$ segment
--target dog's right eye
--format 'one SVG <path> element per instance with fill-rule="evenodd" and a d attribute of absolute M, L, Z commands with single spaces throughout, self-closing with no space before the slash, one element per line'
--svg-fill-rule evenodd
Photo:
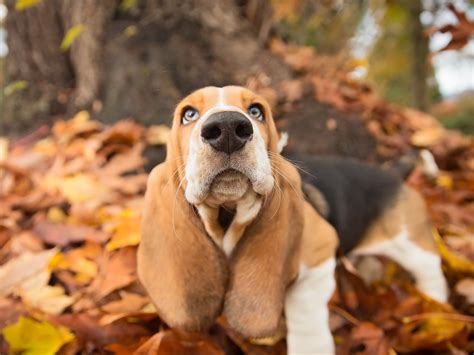
<path fill-rule="evenodd" d="M 182 118 L 182 122 L 183 124 L 187 124 L 191 122 L 195 121 L 199 118 L 199 114 L 197 110 L 191 107 L 187 107 L 183 112 Z"/>

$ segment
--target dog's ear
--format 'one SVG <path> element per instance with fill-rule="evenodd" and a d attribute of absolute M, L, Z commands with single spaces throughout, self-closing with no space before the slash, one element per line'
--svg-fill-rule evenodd
<path fill-rule="evenodd" d="M 230 275 L 229 286 L 224 305 L 224 314 L 230 326 L 244 336 L 254 338 L 267 337 L 275 334 L 283 311 L 284 299 L 287 286 L 296 276 L 298 271 L 299 249 L 304 220 L 303 201 L 300 178 L 295 168 L 283 158 L 279 157 L 273 163 L 276 174 L 274 191 L 265 200 L 260 213 L 248 228 L 231 256 L 230 263 Z"/>
<path fill-rule="evenodd" d="M 142 237 L 138 252 L 138 274 L 163 320 L 172 327 L 189 331 L 202 331 L 210 327 L 221 312 L 227 278 L 227 268 L 224 257 L 207 235 L 196 213 L 185 200 L 183 191 L 180 187 L 178 175 L 174 168 L 171 160 L 167 160 L 152 171 L 148 180 L 142 224 Z"/>

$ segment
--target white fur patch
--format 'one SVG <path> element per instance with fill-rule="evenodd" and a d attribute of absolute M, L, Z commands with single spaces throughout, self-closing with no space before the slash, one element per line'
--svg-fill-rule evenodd
<path fill-rule="evenodd" d="M 329 326 L 329 316 L 328 303 L 335 289 L 336 285 L 334 273 L 336 263 L 334 257 L 315 267 L 309 268 L 302 267 L 298 278 L 292 286 L 287 291 L 285 303 L 285 312 L 288 331 L 287 337 L 288 351 L 289 355 L 311 354 L 330 355 L 335 353 L 335 348 L 332 335 Z"/>
<path fill-rule="evenodd" d="M 420 156 L 423 162 L 423 171 L 426 176 L 433 179 L 437 177 L 439 174 L 439 169 L 437 164 L 433 155 L 429 150 L 425 149 L 424 149 L 420 151 Z"/>
<path fill-rule="evenodd" d="M 255 218 L 259 212 L 262 204 L 262 198 L 253 193 L 251 193 L 238 202 L 234 218 L 224 236 L 222 244 L 222 248 L 225 254 L 229 257 L 244 232 L 245 227 L 249 225 Z"/>
<path fill-rule="evenodd" d="M 382 255 L 390 258 L 398 263 L 413 275 L 416 281 L 416 285 L 420 290 L 434 299 L 442 302 L 446 302 L 448 298 L 448 287 L 441 266 L 441 259 L 439 255 L 425 250 L 409 239 L 408 230 L 404 224 L 399 234 L 392 239 L 383 241 L 379 243 L 355 249 L 350 255 Z"/>
<path fill-rule="evenodd" d="M 289 134 L 286 132 L 281 132 L 281 134 L 278 142 L 277 145 L 278 152 L 281 153 L 286 146 L 287 146 L 289 138 Z"/>

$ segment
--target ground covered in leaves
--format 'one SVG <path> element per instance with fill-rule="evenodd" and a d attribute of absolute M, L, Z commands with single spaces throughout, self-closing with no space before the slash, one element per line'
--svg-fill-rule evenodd
<path fill-rule="evenodd" d="M 161 147 L 167 139 L 168 129 L 162 126 L 144 127 L 128 120 L 105 126 L 91 119 L 87 112 L 81 112 L 68 121 L 58 121 L 50 128 L 43 128 L 17 141 L 0 140 L 0 353 L 21 352 L 44 355 L 57 353 L 174 354 L 184 353 L 203 354 L 269 354 L 285 352 L 284 340 L 277 337 L 253 343 L 240 338 L 220 319 L 207 335 L 185 334 L 169 330 L 160 320 L 138 281 L 136 273 L 136 248 L 140 238 L 140 216 L 146 179 L 144 149 L 152 147 Z M 375 97 L 367 87 L 333 73 L 323 76 L 311 50 L 299 47 L 292 48 L 276 42 L 271 48 L 300 74 L 300 79 L 286 83 L 276 90 L 266 86 L 262 77 L 249 82 L 249 86 L 265 94 L 282 115 L 303 99 L 308 84 L 313 98 L 343 111 L 357 113 L 377 142 L 377 154 L 388 159 L 398 157 L 415 148 L 427 148 L 433 153 L 441 169 L 437 177 L 428 179 L 417 167 L 407 181 L 423 194 L 428 204 L 436 229 L 435 233 L 451 289 L 450 304 L 439 304 L 418 293 L 413 287 L 408 275 L 388 260 L 368 257 L 353 265 L 343 257 L 338 268 L 338 290 L 331 302 L 331 325 L 339 354 L 387 354 L 424 352 L 462 354 L 474 352 L 474 151 L 472 139 L 444 129 L 431 116 L 391 105 Z M 326 130 L 337 130 L 337 120 L 324 116 Z M 279 126 L 284 127 L 288 122 L 280 121 Z"/>

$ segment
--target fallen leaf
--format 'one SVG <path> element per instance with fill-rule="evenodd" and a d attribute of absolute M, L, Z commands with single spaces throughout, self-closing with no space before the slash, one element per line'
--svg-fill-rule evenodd
<path fill-rule="evenodd" d="M 211 355 L 223 355 L 226 353 L 207 335 L 178 333 L 174 331 L 169 330 L 157 333 L 137 349 L 133 354 L 136 355 L 155 355 L 178 354 Z"/>
<path fill-rule="evenodd" d="M 48 244 L 62 247 L 70 244 L 71 243 L 81 242 L 87 240 L 99 243 L 103 243 L 109 239 L 109 236 L 105 233 L 84 225 L 70 225 L 66 224 L 49 222 L 48 220 L 38 219 L 40 220 L 35 221 L 33 228 L 33 233 L 43 241 Z"/>
<path fill-rule="evenodd" d="M 43 0 L 17 0 L 15 5 L 15 9 L 19 11 L 22 11 L 30 7 L 35 6 L 41 2 Z"/>
<path fill-rule="evenodd" d="M 442 139 L 445 130 L 441 127 L 429 127 L 431 128 L 424 129 L 417 131 L 413 134 L 411 138 L 411 142 L 414 146 L 421 147 L 425 148 L 435 144 Z"/>
<path fill-rule="evenodd" d="M 68 29 L 60 45 L 60 49 L 63 51 L 67 50 L 73 43 L 76 39 L 86 28 L 84 24 L 78 24 Z"/>
<path fill-rule="evenodd" d="M 25 253 L 3 265 L 0 268 L 0 295 L 7 295 L 12 292 L 15 287 L 19 285 L 24 281 L 33 276 L 38 274 L 47 269 L 49 263 L 57 252 L 56 248 L 37 253 Z"/>
<path fill-rule="evenodd" d="M 144 326 L 140 324 L 129 322 L 125 319 L 121 319 L 107 325 L 102 326 L 98 322 L 98 318 L 84 313 L 77 313 L 75 314 L 66 314 L 50 317 L 52 322 L 65 326 L 73 331 L 78 339 L 82 339 L 93 344 L 100 349 L 107 345 L 112 343 L 127 344 L 135 343 L 139 338 L 151 336 L 152 332 Z"/>
<path fill-rule="evenodd" d="M 61 313 L 74 302 L 75 298 L 65 294 L 65 290 L 60 286 L 50 286 L 48 285 L 51 275 L 50 271 L 45 270 L 34 276 L 29 278 L 20 285 L 15 292 L 20 296 L 26 305 L 32 308 L 38 309 L 47 314 L 57 315 Z"/>
<path fill-rule="evenodd" d="M 131 209 L 124 209 L 117 214 L 111 215 L 103 220 L 104 224 L 104 228 L 107 232 L 112 234 L 112 238 L 106 246 L 106 250 L 110 251 L 128 246 L 133 246 L 138 245 L 141 236 L 140 232 L 141 228 L 140 229 L 141 220 L 140 215 L 135 211 Z"/>
<path fill-rule="evenodd" d="M 91 291 L 94 295 L 96 299 L 101 299 L 116 290 L 127 286 L 136 280 L 136 251 L 132 248 L 128 247 L 117 250 L 107 256 L 100 269 L 99 275 L 91 285 Z"/>
<path fill-rule="evenodd" d="M 474 305 L 474 278 L 465 278 L 457 283 L 455 287 L 456 292 L 461 295 L 465 298 L 468 304 L 473 305 Z"/>
<path fill-rule="evenodd" d="M 448 265 L 451 269 L 457 272 L 461 273 L 465 273 L 470 275 L 474 275 L 474 263 L 461 256 L 456 254 L 449 250 L 449 249 L 443 241 L 438 232 L 435 231 L 434 235 L 438 248 L 443 259 Z"/>
<path fill-rule="evenodd" d="M 10 347 L 10 351 L 15 352 L 21 351 L 23 353 L 29 355 L 54 355 L 61 347 L 74 339 L 74 334 L 68 329 L 64 327 L 54 325 L 46 321 L 38 321 L 27 317 L 21 316 L 17 322 L 4 328 L 2 333 Z"/>
<path fill-rule="evenodd" d="M 137 312 L 143 308 L 147 304 L 151 301 L 148 298 L 138 294 L 124 291 L 120 291 L 120 300 L 116 301 L 109 302 L 109 303 L 101 307 L 105 312 L 112 313 L 128 313 Z"/>

